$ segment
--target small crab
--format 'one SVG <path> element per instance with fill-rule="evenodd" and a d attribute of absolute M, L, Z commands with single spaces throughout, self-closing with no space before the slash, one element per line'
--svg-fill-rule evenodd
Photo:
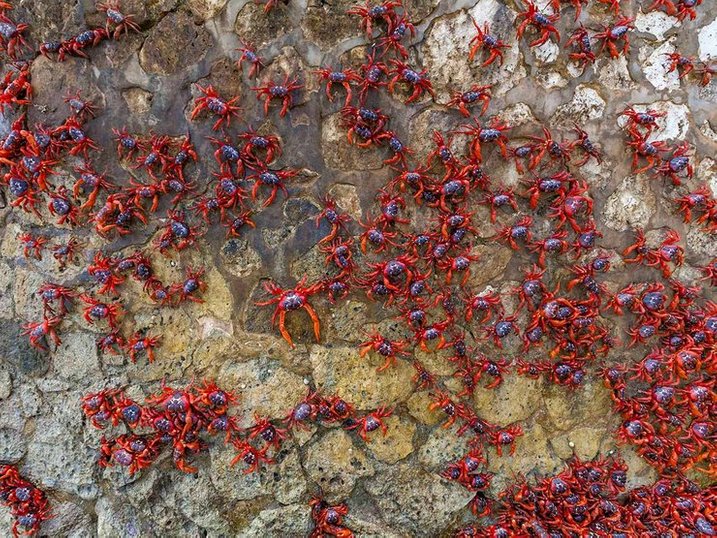
<path fill-rule="evenodd" d="M 106 24 L 105 28 L 108 34 L 110 33 L 112 24 L 115 27 L 112 35 L 115 40 L 119 39 L 123 31 L 125 35 L 131 30 L 137 32 L 141 31 L 140 27 L 134 20 L 134 15 L 124 15 L 119 9 L 120 5 L 118 0 L 112 0 L 105 3 L 98 3 L 96 8 L 100 11 L 105 12 L 106 16 Z"/>
<path fill-rule="evenodd" d="M 630 44 L 628 32 L 636 27 L 632 24 L 636 19 L 623 16 L 617 19 L 612 26 L 603 26 L 603 30 L 595 34 L 595 39 L 601 41 L 600 54 L 607 47 L 610 54 L 611 58 L 618 58 L 621 54 L 626 56 L 629 52 Z M 624 44 L 619 49 L 617 43 L 622 39 Z"/>
<path fill-rule="evenodd" d="M 481 48 L 488 52 L 488 56 L 480 66 L 485 67 L 497 60 L 501 66 L 503 62 L 503 54 L 501 49 L 510 47 L 501 40 L 490 34 L 490 26 L 485 22 L 482 29 L 474 19 L 472 19 L 473 24 L 478 34 L 472 38 L 470 42 L 469 61 L 473 61 L 474 57 Z"/>
<path fill-rule="evenodd" d="M 367 434 L 372 432 L 380 428 L 385 437 L 388 428 L 381 419 L 392 416 L 393 411 L 383 407 L 380 408 L 357 420 L 353 419 L 350 419 L 345 427 L 348 430 L 358 429 L 359 436 L 365 441 L 367 441 Z"/>
<path fill-rule="evenodd" d="M 393 77 L 389 80 L 388 89 L 391 94 L 394 93 L 396 84 L 401 83 L 408 84 L 412 89 L 412 93 L 404 103 L 408 104 L 420 98 L 424 92 L 428 92 L 431 96 L 435 98 L 435 93 L 431 83 L 427 76 L 427 70 L 423 70 L 419 72 L 415 71 L 408 64 L 396 59 L 390 61 L 394 67 L 389 73 Z"/>
<path fill-rule="evenodd" d="M 203 96 L 199 97 L 195 100 L 195 106 L 191 113 L 190 119 L 194 120 L 198 116 L 200 112 L 206 109 L 219 117 L 213 126 L 213 130 L 218 130 L 224 121 L 229 127 L 232 116 L 237 116 L 240 108 L 234 104 L 239 100 L 239 97 L 235 97 L 227 101 L 221 98 L 216 90 L 210 85 L 205 88 L 198 84 L 196 86 Z"/>
<path fill-rule="evenodd" d="M 385 358 L 385 363 L 381 366 L 377 368 L 377 372 L 382 372 L 394 364 L 397 357 L 410 355 L 406 351 L 407 342 L 401 341 L 392 341 L 385 338 L 380 333 L 373 333 L 368 340 L 359 345 L 359 356 L 363 358 L 371 351 L 374 351 Z"/>
<path fill-rule="evenodd" d="M 490 90 L 492 86 L 474 84 L 468 91 L 464 92 L 457 91 L 453 94 L 451 99 L 446 105 L 450 107 L 456 107 L 464 117 L 470 117 L 470 113 L 468 107 L 479 102 L 482 103 L 480 114 L 484 114 L 489 106 L 491 98 Z"/>
<path fill-rule="evenodd" d="M 517 29 L 517 36 L 519 40 L 529 25 L 535 27 L 540 33 L 540 37 L 529 43 L 530 48 L 539 46 L 547 42 L 553 33 L 559 43 L 560 35 L 554 24 L 558 21 L 560 17 L 559 13 L 548 15 L 540 12 L 535 4 L 531 1 L 527 0 L 527 10 L 523 12 L 518 13 L 518 17 L 523 19 Z"/>
<path fill-rule="evenodd" d="M 160 336 L 151 337 L 140 333 L 136 333 L 125 343 L 125 348 L 132 362 L 136 364 L 137 355 L 143 352 L 145 353 L 150 363 L 151 363 L 155 360 L 154 349 L 161 340 Z"/>
<path fill-rule="evenodd" d="M 346 92 L 346 96 L 344 106 L 349 106 L 352 99 L 352 95 L 351 82 L 360 83 L 362 80 L 358 73 L 350 68 L 345 70 L 335 71 L 326 68 L 322 68 L 315 71 L 322 81 L 326 82 L 325 92 L 329 101 L 333 103 L 334 97 L 332 90 L 334 84 L 342 85 Z"/>
<path fill-rule="evenodd" d="M 292 93 L 305 87 L 299 83 L 297 78 L 291 79 L 287 73 L 283 82 L 278 85 L 271 81 L 264 85 L 259 87 L 250 88 L 257 93 L 257 99 L 264 99 L 264 114 L 268 115 L 270 103 L 274 99 L 280 99 L 282 102 L 282 107 L 279 114 L 282 119 L 293 105 L 293 100 Z"/>
<path fill-rule="evenodd" d="M 47 337 L 53 340 L 56 346 L 61 345 L 61 340 L 57 334 L 56 329 L 61 320 L 61 316 L 55 316 L 50 318 L 44 317 L 42 321 L 38 322 L 30 322 L 23 325 L 22 336 L 29 336 L 30 346 L 47 352 L 48 348 L 42 342 Z"/>
<path fill-rule="evenodd" d="M 241 54 L 240 58 L 237 60 L 236 64 L 240 71 L 243 69 L 243 62 L 248 62 L 251 66 L 248 73 L 249 78 L 255 78 L 259 70 L 264 67 L 264 64 L 257 54 L 253 46 L 249 43 L 244 42 L 242 48 L 237 49 Z"/>
<path fill-rule="evenodd" d="M 113 303 L 107 304 L 85 294 L 80 295 L 80 299 L 87 304 L 83 314 L 84 319 L 90 324 L 93 325 L 96 320 L 106 319 L 110 328 L 115 329 L 117 326 L 117 318 L 122 313 L 122 309 L 120 303 Z"/>

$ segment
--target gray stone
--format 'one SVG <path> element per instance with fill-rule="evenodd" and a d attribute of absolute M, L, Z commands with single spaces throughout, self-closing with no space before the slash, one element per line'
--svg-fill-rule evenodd
<path fill-rule="evenodd" d="M 458 511 L 466 505 L 474 495 L 456 483 L 452 483 L 409 463 L 403 463 L 393 466 L 378 466 L 376 478 L 367 482 L 365 487 L 382 513 L 384 520 L 392 526 L 394 530 L 415 535 L 435 536 L 439 534 Z M 426 509 L 430 505 L 430 510 Z"/>

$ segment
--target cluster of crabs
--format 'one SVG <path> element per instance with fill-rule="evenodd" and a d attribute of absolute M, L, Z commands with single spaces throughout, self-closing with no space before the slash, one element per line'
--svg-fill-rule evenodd
<path fill-rule="evenodd" d="M 716 499 L 714 490 L 704 489 L 683 477 L 672 480 L 662 479 L 650 485 L 625 490 L 627 479 L 627 466 L 616 458 L 600 458 L 591 462 L 583 462 L 574 457 L 561 473 L 532 483 L 521 480 L 500 493 L 499 507 L 496 512 L 496 523 L 486 528 L 466 527 L 457 532 L 457 538 L 485 537 L 494 538 L 507 538 L 517 536 L 541 536 L 550 537 L 577 536 L 608 536 L 616 538 L 627 538 L 633 536 L 714 536 L 717 531 L 714 524 Z"/>
<path fill-rule="evenodd" d="M 407 105 L 435 95 L 427 72 L 409 63 L 407 46 L 417 32 L 400 0 L 351 7 L 369 41 L 364 62 L 356 68 L 316 70 L 330 104 L 344 91 L 341 113 L 348 143 L 364 151 L 389 150 L 384 163 L 395 171 L 377 195 L 375 212 L 355 223 L 329 195 L 315 221 L 327 231 L 318 248 L 326 255 L 327 277 L 284 287 L 270 280 L 263 285 L 269 296 L 256 306 L 275 306 L 273 320 L 289 346 L 295 347 L 285 317 L 304 309 L 320 341 L 320 317 L 309 300 L 322 293 L 332 305 L 358 293 L 381 304 L 401 322 L 398 329 L 368 331 L 358 354 L 385 372 L 402 359 L 412 363 L 416 388 L 430 393 L 430 409 L 445 416 L 444 426 L 467 438 L 467 452 L 444 468 L 440 475 L 474 493 L 470 506 L 476 517 L 494 516 L 495 526 L 459 530 L 459 536 L 550 535 L 556 526 L 578 535 L 588 532 L 651 532 L 679 526 L 686 533 L 712 533 L 713 511 L 688 517 L 713 498 L 684 479 L 686 471 L 717 475 L 714 348 L 717 331 L 717 305 L 702 298 L 700 289 L 680 281 L 674 273 L 685 261 L 680 235 L 671 229 L 661 237 L 647 237 L 640 230 L 621 258 L 597 248 L 601 235 L 593 215 L 593 201 L 579 168 L 602 163 L 602 150 L 577 123 L 570 137 L 544 127 L 539 133 L 518 134 L 498 116 L 483 120 L 491 101 L 491 86 L 475 84 L 455 92 L 448 104 L 465 122 L 449 132 L 434 131 L 432 148 L 423 159 L 403 142 L 378 104 L 382 98 L 403 98 Z M 209 116 L 217 171 L 206 184 L 188 180 L 184 168 L 202 160 L 189 135 L 141 135 L 114 128 L 117 158 L 132 177 L 122 185 L 94 169 L 91 156 L 101 148 L 85 133 L 97 109 L 77 92 L 66 94 L 70 115 L 59 126 L 29 125 L 21 113 L 0 145 L 1 184 L 13 207 L 74 231 L 84 227 L 107 241 L 130 235 L 150 224 L 160 207 L 170 206 L 151 246 L 167 257 L 196 245 L 210 226 L 223 225 L 227 237 L 243 236 L 255 226 L 251 217 L 274 202 L 300 170 L 275 165 L 283 150 L 278 135 L 249 127 L 238 135 L 229 129 L 240 116 L 239 97 L 222 97 L 213 86 L 197 84 L 190 121 Z M 167 446 L 177 467 L 186 472 L 197 471 L 187 460 L 207 448 L 206 436 L 223 435 L 249 473 L 273 462 L 292 429 L 313 423 L 338 424 L 366 439 L 393 412 L 383 407 L 361 416 L 342 398 L 310 392 L 281 422 L 256 415 L 247 427 L 227 411 L 237 397 L 210 382 L 181 389 L 167 387 L 140 406 L 117 388 L 86 395 L 81 406 L 95 428 L 122 427 L 125 433 L 101 440 L 100 465 L 123 465 L 132 475 L 156 461 Z M 498 456 L 515 453 L 520 424 L 492 424 L 475 411 L 471 398 L 478 387 L 498 388 L 509 371 L 579 390 L 598 358 L 605 362 L 600 371 L 622 420 L 617 439 L 630 444 L 669 481 L 629 493 L 627 504 L 615 497 L 624 485 L 624 468 L 617 461 L 573 462 L 567 472 L 533 486 L 522 483 L 502 494 L 496 509 L 490 495 L 491 474 L 485 470 L 490 446 Z M 148 253 L 137 250 L 123 254 L 96 253 L 86 272 L 97 288 L 92 294 L 49 282 L 38 289 L 44 317 L 24 327 L 32 345 L 43 350 L 60 343 L 59 325 L 78 299 L 84 303 L 84 320 L 107 328 L 96 343 L 104 353 L 126 352 L 133 362 L 143 353 L 151 363 L 160 338 L 139 331 L 126 339 L 118 329 L 123 307 L 119 295 L 128 277 L 140 284 L 150 300 L 162 308 L 201 300 L 203 269 L 187 269 L 185 280 L 167 285 L 157 278 Z M 676 189 L 693 180 L 693 155 L 686 142 L 673 147 L 652 137 L 662 114 L 628 107 L 623 113 L 634 174 L 652 172 Z M 3 113 L 32 104 L 29 64 L 16 57 L 26 46 L 26 26 L 9 19 L 10 4 L 0 1 L 0 44 L 14 61 L 1 83 L 0 103 Z M 612 58 L 628 53 L 633 20 L 622 14 L 620 0 L 596 0 L 614 11 L 616 21 L 591 35 L 581 24 L 567 42 L 572 60 L 587 66 L 605 49 Z M 67 40 L 43 43 L 37 52 L 63 61 L 68 54 L 88 59 L 88 48 L 139 28 L 131 15 L 123 14 L 117 2 L 96 6 L 107 14 L 106 27 L 88 30 Z M 524 277 L 513 288 L 500 290 L 474 284 L 480 269 L 479 242 L 498 241 L 516 252 Z M 538 34 L 531 48 L 561 37 L 555 25 L 564 1 L 552 0 L 543 12 L 530 1 L 518 17 L 517 38 L 532 29 Z M 673 198 L 686 223 L 694 220 L 712 234 L 717 230 L 717 201 L 705 185 Z M 268 116 L 276 103 L 279 119 L 288 115 L 303 84 L 289 75 L 252 88 Z M 476 22 L 467 61 L 500 67 L 507 44 Z M 654 347 L 635 365 L 615 365 L 607 354 L 621 343 L 608 315 L 630 316 L 629 345 Z M 314 536 L 352 536 L 341 520 L 349 508 L 311 500 Z M 610 288 L 602 281 L 614 266 L 625 263 L 655 268 L 655 280 Z M 715 68 L 674 53 L 669 68 L 709 84 Z M 692 20 L 701 0 L 657 0 L 645 8 Z M 266 64 L 248 42 L 239 51 L 238 67 L 255 79 Z M 82 243 L 73 237 L 51 247 L 60 268 L 74 262 Z M 27 232 L 20 237 L 25 257 L 40 259 L 50 239 Z M 489 173 L 496 161 L 511 161 L 521 182 L 508 187 Z M 453 375 L 438 377 L 419 358 L 418 351 L 436 355 L 453 366 Z M 75 181 L 69 184 L 54 170 L 67 162 L 74 163 Z M 707 285 L 717 286 L 717 259 L 704 268 Z M 587 0 L 570 0 L 578 21 Z M 276 0 L 268 0 L 266 12 L 278 6 Z"/>
<path fill-rule="evenodd" d="M 159 393 L 147 397 L 143 405 L 131 400 L 122 389 L 105 389 L 82 397 L 82 411 L 96 429 L 122 426 L 126 433 L 101 440 L 99 465 L 105 467 L 116 465 L 125 466 L 131 476 L 154 463 L 166 447 L 170 447 L 173 461 L 177 468 L 186 473 L 196 473 L 197 469 L 187 459 L 208 449 L 207 436 L 223 436 L 225 444 L 231 444 L 237 453 L 231 462 L 232 466 L 241 462 L 245 473 L 259 472 L 263 465 L 273 464 L 290 432 L 295 428 L 307 429 L 312 425 L 338 424 L 350 431 L 355 430 L 365 442 L 369 434 L 380 429 L 385 436 L 387 429 L 382 419 L 393 414 L 389 409 L 381 408 L 365 414 L 358 414 L 351 404 L 337 396 L 324 396 L 316 392 L 311 392 L 291 409 L 282 421 L 256 414 L 248 426 L 242 428 L 243 417 L 228 414 L 229 408 L 239 399 L 236 395 L 220 388 L 213 382 L 205 382 L 200 386 L 191 384 L 184 388 L 163 387 Z"/>
<path fill-rule="evenodd" d="M 0 500 L 4 505 L 9 507 L 12 515 L 15 519 L 12 528 L 13 536 L 17 537 L 21 535 L 31 535 L 38 532 L 43 521 L 49 519 L 50 515 L 49 504 L 45 493 L 29 481 L 22 477 L 16 467 L 12 465 L 0 465 Z"/>

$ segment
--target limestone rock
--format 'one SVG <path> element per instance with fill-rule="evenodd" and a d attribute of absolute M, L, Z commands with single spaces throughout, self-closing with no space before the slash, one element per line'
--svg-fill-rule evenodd
<path fill-rule="evenodd" d="M 366 482 L 366 489 L 380 510 L 384 518 L 394 529 L 414 535 L 423 535 L 434 536 L 440 533 L 455 514 L 469 502 L 474 495 L 458 484 L 449 482 L 414 465 L 407 463 L 391 466 L 379 466 L 375 479 Z M 430 510 L 426 509 L 430 505 Z"/>
<path fill-rule="evenodd" d="M 371 353 L 364 358 L 360 357 L 357 349 L 344 347 L 328 348 L 316 345 L 311 347 L 310 358 L 314 378 L 317 384 L 325 393 L 336 394 L 350 402 L 358 409 L 364 410 L 373 409 L 383 405 L 390 406 L 407 398 L 413 390 L 413 368 L 407 360 L 397 358 L 395 365 L 382 372 L 377 372 L 376 368 L 382 366 L 384 358 Z"/>
<path fill-rule="evenodd" d="M 342 430 L 336 429 L 327 432 L 307 448 L 306 457 L 304 468 L 309 477 L 320 487 L 329 502 L 339 501 L 345 498 L 350 494 L 359 478 L 374 475 L 374 469 L 372 464 L 365 454 L 363 450 L 355 446 L 350 435 Z M 380 435 L 380 432 L 374 432 L 373 435 Z"/>
<path fill-rule="evenodd" d="M 140 63 L 143 69 L 149 74 L 171 75 L 190 64 L 199 62 L 205 55 L 211 44 L 211 36 L 204 28 L 195 24 L 187 13 L 183 11 L 176 11 L 168 14 L 155 26 L 145 41 L 140 52 Z"/>

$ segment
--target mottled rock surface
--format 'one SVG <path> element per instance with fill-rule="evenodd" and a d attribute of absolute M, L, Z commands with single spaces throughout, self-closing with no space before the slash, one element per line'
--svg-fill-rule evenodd
<path fill-rule="evenodd" d="M 351 506 L 347 523 L 360 537 L 450 536 L 459 524 L 474 522 L 469 505 L 474 494 L 439 474 L 468 450 L 468 434 L 458 435 L 458 424 L 445 428 L 446 414 L 434 405 L 434 390 L 416 386 L 414 358 L 431 369 L 442 388 L 454 396 L 463 389 L 447 351 L 413 350 L 380 373 L 385 358 L 373 350 L 360 357 L 359 347 L 375 329 L 397 340 L 414 338 L 397 321 L 398 312 L 368 300 L 353 281 L 350 298 L 331 304 L 323 291 L 310 298 L 321 320 L 322 339 L 316 342 L 308 313 L 298 310 L 286 319 L 297 348 L 289 349 L 272 320 L 272 307 L 259 307 L 269 279 L 286 286 L 306 276 L 313 283 L 329 275 L 322 240 L 331 227 L 315 222 L 327 193 L 352 220 L 351 233 L 377 214 L 375 191 L 396 175 L 385 148 L 349 144 L 341 111 L 346 90 L 336 85 L 331 103 L 313 70 L 358 68 L 369 49 L 357 18 L 346 13 L 357 1 L 281 0 L 266 14 L 262 3 L 230 0 L 125 0 L 121 6 L 140 26 L 141 32 L 101 43 L 84 58 L 69 57 L 62 63 L 38 55 L 29 67 L 34 95 L 27 124 L 57 125 L 67 117 L 66 93 L 78 90 L 97 107 L 98 117 L 87 123 L 87 134 L 103 146 L 92 164 L 122 186 L 141 175 L 131 162 L 117 163 L 112 129 L 126 127 L 132 132 L 190 136 L 203 160 L 187 167 L 187 178 L 202 195 L 217 169 L 209 136 L 223 138 L 225 131 L 212 131 L 208 113 L 189 123 L 199 85 L 212 85 L 226 98 L 237 96 L 242 111 L 225 133 L 242 133 L 246 125 L 279 136 L 283 150 L 271 167 L 299 170 L 275 204 L 252 215 L 257 228 L 232 237 L 224 227 L 199 225 L 208 232 L 196 249 L 162 257 L 151 244 L 172 205 L 164 201 L 148 226 L 128 237 L 105 240 L 85 229 L 44 227 L 41 217 L 11 209 L 5 196 L 0 196 L 0 462 L 14 463 L 49 495 L 54 518 L 43 526 L 42 535 L 80 537 L 199 536 L 302 537 L 312 532 L 308 500 L 317 495 Z M 651 238 L 668 227 L 680 231 L 688 256 L 678 275 L 692 286 L 703 276 L 699 268 L 717 255 L 715 236 L 683 223 L 670 199 L 688 191 L 650 173 L 633 173 L 619 114 L 629 102 L 636 110 L 663 113 L 648 140 L 675 144 L 686 139 L 694 149 L 695 180 L 717 192 L 715 161 L 717 88 L 668 72 L 667 54 L 677 51 L 705 62 L 717 59 L 717 13 L 713 0 L 704 0 L 695 21 L 681 21 L 660 12 L 644 13 L 645 2 L 622 2 L 636 23 L 629 56 L 610 59 L 606 52 L 585 69 L 567 59 L 566 38 L 574 28 L 572 7 L 567 7 L 558 26 L 564 41 L 531 48 L 532 28 L 521 42 L 515 39 L 516 16 L 524 3 L 508 0 L 405 0 L 417 32 L 407 40 L 409 64 L 428 74 L 436 94 L 404 106 L 409 91 L 403 84 L 368 101 L 391 117 L 391 127 L 419 160 L 435 151 L 434 130 L 445 133 L 451 152 L 465 153 L 466 136 L 448 134 L 471 121 L 450 107 L 451 98 L 475 85 L 492 85 L 490 109 L 478 119 L 484 126 L 494 114 L 511 125 L 510 140 L 527 144 L 544 124 L 561 137 L 573 136 L 575 124 L 585 129 L 604 155 L 601 164 L 591 160 L 580 168 L 593 201 L 601 248 L 623 270 L 618 254 L 631 240 L 633 228 L 645 228 Z M 160 390 L 163 384 L 182 386 L 207 379 L 236 392 L 237 427 L 250 428 L 256 414 L 280 422 L 313 388 L 345 399 L 363 414 L 384 406 L 393 412 L 366 441 L 340 421 L 293 431 L 270 467 L 249 475 L 231 463 L 237 452 L 219 438 L 207 439 L 212 448 L 193 459 L 198 474 L 181 474 L 167 450 L 155 466 L 130 477 L 122 468 L 100 469 L 96 464 L 101 435 L 80 414 L 80 396 L 108 387 L 125 387 L 136 400 Z M 587 459 L 617 451 L 628 462 L 630 487 L 652 483 L 656 473 L 630 446 L 618 445 L 612 433 L 620 421 L 592 365 L 586 381 L 574 390 L 510 372 L 492 389 L 487 373 L 465 400 L 481 417 L 501 427 L 522 426 L 513 456 L 486 447 L 486 469 L 496 474 L 490 493 L 512 484 L 516 477 L 552 474 L 574 455 Z M 154 305 L 131 278 L 123 286 L 130 297 L 119 329 L 163 336 L 155 362 L 97 351 L 96 340 L 108 327 L 84 322 L 78 308 L 63 322 L 60 345 L 46 353 L 30 347 L 22 325 L 43 315 L 36 288 L 51 281 L 87 292 L 93 288 L 86 268 L 99 248 L 122 257 L 145 248 L 161 281 L 180 281 L 186 267 L 203 267 L 207 288 L 202 301 L 170 309 Z M 465 283 L 472 293 L 496 292 L 511 312 L 517 301 L 514 290 L 535 259 L 496 240 L 497 230 L 512 223 L 513 212 L 500 207 L 493 223 L 487 204 L 473 204 L 475 230 L 468 253 L 477 256 Z M 30 43 L 64 39 L 105 22 L 92 1 L 17 0 L 15 13 L 31 25 Z M 60 270 L 48 251 L 41 260 L 22 257 L 18 234 L 28 230 L 47 233 L 51 244 L 76 234 L 83 246 L 67 267 Z M 288 73 L 304 84 L 285 119 L 272 101 L 268 118 L 251 88 L 283 80 Z M 522 195 L 526 187 L 510 156 L 486 144 L 486 171 L 492 182 Z M 519 337 L 498 351 L 479 328 L 469 335 L 472 351 L 513 362 L 544 359 L 551 349 L 523 352 Z M 484 51 L 468 62 L 476 23 L 507 43 L 502 61 L 483 67 Z M 255 79 L 236 64 L 241 46 L 253 45 L 265 63 Z M 590 29 L 612 19 L 594 0 L 580 18 Z M 57 165 L 57 183 L 72 187 L 79 158 Z M 630 365 L 640 355 L 633 349 L 611 352 L 605 361 Z M 638 269 L 606 282 L 612 291 L 648 274 Z M 406 215 L 417 230 L 436 224 L 411 205 Z M 9 536 L 10 516 L 0 509 L 0 534 Z M 3 139 L 15 116 L 0 116 Z M 370 259 L 356 249 L 355 261 Z M 39 212 L 50 222 L 45 202 Z"/>

